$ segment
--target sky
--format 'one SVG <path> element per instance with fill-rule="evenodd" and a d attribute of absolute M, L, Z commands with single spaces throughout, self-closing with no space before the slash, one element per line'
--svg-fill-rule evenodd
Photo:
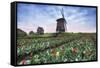
<path fill-rule="evenodd" d="M 43 27 L 44 28 L 44 32 L 47 33 L 51 33 L 56 32 L 56 28 L 57 24 L 56 20 L 60 18 L 62 18 L 61 11 L 63 7 L 64 15 L 64 16 L 67 22 L 66 27 L 67 25 L 67 32 L 96 32 L 96 8 L 92 7 L 86 7 L 70 6 L 66 6 L 50 5 L 44 5 L 30 4 L 18 3 L 17 10 L 17 24 L 18 28 L 19 28 L 28 33 L 29 33 L 30 31 L 37 32 L 37 28 L 39 27 Z"/>

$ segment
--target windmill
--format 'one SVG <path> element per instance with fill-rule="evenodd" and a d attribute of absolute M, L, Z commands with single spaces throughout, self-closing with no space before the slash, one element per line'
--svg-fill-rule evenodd
<path fill-rule="evenodd" d="M 60 18 L 56 20 L 57 22 L 56 32 L 59 33 L 67 31 L 67 27 L 66 24 L 67 24 L 66 20 L 64 16 L 64 14 L 63 7 L 61 11 L 62 18 Z"/>

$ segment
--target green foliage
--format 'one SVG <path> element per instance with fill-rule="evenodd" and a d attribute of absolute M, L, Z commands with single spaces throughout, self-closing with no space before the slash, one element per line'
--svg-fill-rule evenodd
<path fill-rule="evenodd" d="M 18 56 L 24 56 L 26 60 L 27 61 L 27 57 L 31 57 L 29 58 L 28 59 L 29 61 L 30 59 L 30 64 L 50 63 L 65 62 L 81 61 L 85 61 L 96 60 L 96 43 L 95 45 L 96 41 L 95 43 L 96 39 L 95 40 L 96 36 L 97 35 L 90 33 L 92 34 L 88 33 L 90 34 L 86 33 L 82 34 L 83 33 L 75 33 L 77 34 L 73 33 L 69 34 L 63 33 L 64 36 L 62 38 L 62 36 L 47 38 L 39 38 L 23 39 L 18 39 L 17 42 L 17 52 Z M 22 64 L 20 62 L 24 59 L 19 57 L 18 58 L 18 64 Z M 25 64 L 29 64 L 29 62 L 27 63 Z M 31 56 L 30 55 L 31 53 Z"/>

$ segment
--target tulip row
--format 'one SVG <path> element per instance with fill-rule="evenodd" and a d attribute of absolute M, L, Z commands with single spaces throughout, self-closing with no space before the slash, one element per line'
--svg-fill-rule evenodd
<path fill-rule="evenodd" d="M 73 35 L 72 35 L 64 37 L 59 37 L 49 38 L 45 38 L 29 39 L 18 39 L 17 42 L 17 56 L 21 56 L 23 57 L 18 57 L 18 64 L 34 64 L 49 63 L 67 62 L 80 61 L 87 61 L 96 60 L 96 47 L 95 43 L 96 39 L 94 39 L 95 37 L 95 35 L 90 36 L 92 35 L 88 34 L 88 35 L 81 34 L 83 35 L 79 34 L 75 34 Z M 26 54 L 28 55 L 25 55 Z"/>

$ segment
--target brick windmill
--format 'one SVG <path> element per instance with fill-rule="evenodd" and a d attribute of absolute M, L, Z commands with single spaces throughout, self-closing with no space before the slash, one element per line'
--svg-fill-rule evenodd
<path fill-rule="evenodd" d="M 63 7 L 61 11 L 62 18 L 60 18 L 56 20 L 57 22 L 56 32 L 59 33 L 61 33 L 67 31 L 67 24 L 66 20 L 64 16 L 64 14 Z"/>

